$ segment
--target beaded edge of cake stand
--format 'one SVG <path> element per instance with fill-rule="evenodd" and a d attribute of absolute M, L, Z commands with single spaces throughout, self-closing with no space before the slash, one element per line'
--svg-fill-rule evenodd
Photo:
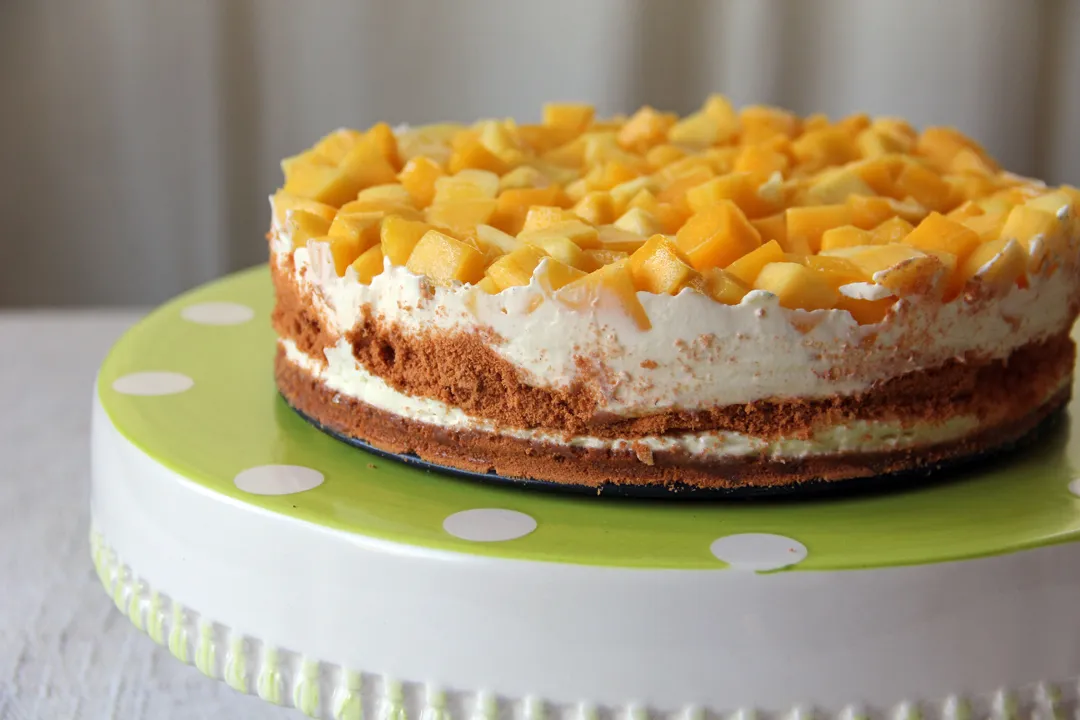
<path fill-rule="evenodd" d="M 92 561 L 102 585 L 117 607 L 135 626 L 181 661 L 245 694 L 252 694 L 271 704 L 296 708 L 310 717 L 331 720 L 409 720 L 616 720 L 827 720 L 1012 720 L 1022 718 L 1057 720 L 1073 716 L 1080 708 L 1080 678 L 1036 682 L 1020 687 L 1001 688 L 988 695 L 953 694 L 938 700 L 912 699 L 888 708 L 871 708 L 854 701 L 832 715 L 811 707 L 797 706 L 784 710 L 761 710 L 753 708 L 708 708 L 690 705 L 673 711 L 630 704 L 615 706 L 583 702 L 575 704 L 551 703 L 537 696 L 505 697 L 487 691 L 443 688 L 419 681 L 390 677 L 376 671 L 348 669 L 286 649 L 275 647 L 234 630 L 172 600 L 167 593 L 148 584 L 117 555 L 97 529 L 90 530 Z"/>

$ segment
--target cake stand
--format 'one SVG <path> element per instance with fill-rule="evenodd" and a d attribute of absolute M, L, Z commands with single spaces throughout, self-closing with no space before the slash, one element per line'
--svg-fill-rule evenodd
<path fill-rule="evenodd" d="M 366 453 L 322 434 L 292 412 L 274 390 L 271 286 L 266 268 L 255 268 L 195 290 L 158 309 L 122 337 L 100 369 L 93 408 L 92 556 L 104 586 L 131 621 L 179 659 L 239 690 L 320 718 L 400 720 L 731 718 L 1057 718 L 1076 713 L 1080 654 L 1080 432 L 1067 418 L 1041 442 L 988 468 L 908 491 L 797 502 L 668 502 L 558 495 L 460 480 Z"/>

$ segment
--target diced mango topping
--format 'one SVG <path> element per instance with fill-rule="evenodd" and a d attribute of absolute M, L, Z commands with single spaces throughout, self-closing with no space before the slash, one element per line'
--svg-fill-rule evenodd
<path fill-rule="evenodd" d="M 897 298 L 916 297 L 965 302 L 967 286 L 1003 291 L 1074 261 L 1080 229 L 1080 191 L 1070 187 L 1050 188 L 1003 171 L 978 143 L 952 128 L 915 129 L 902 120 L 857 114 L 834 121 L 820 114 L 801 118 L 786 110 L 760 105 L 738 109 L 716 94 L 686 117 L 647 106 L 628 116 L 598 118 L 592 106 L 580 103 L 548 103 L 536 125 L 495 118 L 470 125 L 430 125 L 395 131 L 382 122 L 365 131 L 336 129 L 310 148 L 282 161 L 284 185 L 272 198 L 273 232 L 296 248 L 324 242 L 339 277 L 352 267 L 361 283 L 369 283 L 388 266 L 402 266 L 442 284 L 472 283 L 491 295 L 534 281 L 572 307 L 617 307 L 644 329 L 650 324 L 635 293 L 676 294 L 688 289 L 724 304 L 738 304 L 751 288 L 773 292 L 785 308 L 846 310 L 860 323 L 880 323 Z M 892 294 L 883 300 L 864 300 L 841 294 L 841 286 L 872 282 Z"/>
<path fill-rule="evenodd" d="M 778 262 L 769 264 L 762 268 L 754 284 L 755 288 L 767 291 L 777 296 L 781 306 L 792 309 L 814 310 L 832 308 L 839 298 L 839 294 L 820 275 L 800 264 L 791 262 Z"/>
<path fill-rule="evenodd" d="M 635 286 L 648 292 L 672 295 L 676 294 L 697 274 L 681 257 L 673 242 L 662 235 L 655 235 L 640 248 L 630 256 L 629 263 Z"/>
<path fill-rule="evenodd" d="M 445 283 L 455 281 L 466 283 L 474 283 L 479 281 L 483 275 L 485 258 L 478 250 L 468 244 L 436 230 L 431 230 L 424 234 L 413 250 L 406 264 L 407 269 L 419 275 L 426 275 L 436 281 Z"/>

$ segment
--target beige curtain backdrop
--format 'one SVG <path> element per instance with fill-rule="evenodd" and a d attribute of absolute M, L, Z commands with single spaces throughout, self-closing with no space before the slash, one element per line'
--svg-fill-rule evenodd
<path fill-rule="evenodd" d="M 338 126 L 503 116 L 537 118 L 541 102 L 556 98 L 592 101 L 605 113 L 631 110 L 643 103 L 686 112 L 711 91 L 725 91 L 739 103 L 767 102 L 836 116 L 856 111 L 905 115 L 920 124 L 953 123 L 982 141 L 1011 169 L 1057 182 L 1080 183 L 1080 0 L 265 0 L 0 0 L 0 305 L 151 303 L 264 257 L 268 196 L 280 181 L 276 162 Z"/>

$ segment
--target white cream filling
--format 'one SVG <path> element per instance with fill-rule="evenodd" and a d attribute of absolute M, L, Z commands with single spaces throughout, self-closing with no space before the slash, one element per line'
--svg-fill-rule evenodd
<path fill-rule="evenodd" d="M 486 331 L 491 350 L 516 368 L 525 383 L 563 390 L 584 379 L 600 399 L 600 410 L 629 417 L 675 408 L 692 410 L 776 398 L 816 398 L 857 393 L 882 380 L 931 367 L 973 352 L 986 359 L 1003 359 L 1019 347 L 1064 331 L 1072 321 L 1073 301 L 1077 294 L 1077 243 L 1069 243 L 1069 255 L 1055 273 L 1031 275 L 1027 288 L 1016 287 L 998 299 L 971 303 L 961 297 L 945 304 L 927 297 L 898 299 L 896 316 L 876 325 L 858 325 L 845 310 L 785 310 L 769 292 L 751 291 L 738 306 L 722 305 L 688 289 L 675 297 L 637 293 L 653 327 L 643 332 L 618 307 L 569 308 L 554 298 L 537 281 L 490 296 L 474 286 L 436 286 L 401 267 L 389 266 L 368 285 L 360 284 L 351 268 L 338 278 L 327 243 L 315 242 L 293 251 L 291 240 L 279 227 L 273 227 L 271 247 L 279 262 L 292 252 L 296 282 L 308 290 L 331 335 L 342 335 L 354 327 L 366 311 L 403 333 Z M 873 282 L 848 285 L 840 290 L 847 297 L 878 300 L 892 295 L 887 289 Z"/>
<path fill-rule="evenodd" d="M 942 422 L 903 425 L 897 421 L 859 421 L 821 429 L 807 438 L 792 437 L 769 440 L 734 432 L 716 431 L 645 437 L 633 441 L 585 436 L 568 437 L 547 431 L 500 427 L 490 421 L 469 416 L 460 409 L 432 399 L 411 397 L 392 388 L 383 379 L 368 372 L 356 359 L 348 342 L 344 338 L 325 350 L 325 365 L 300 351 L 291 339 L 278 339 L 288 361 L 323 382 L 329 390 L 413 421 L 456 430 L 472 430 L 537 442 L 584 448 L 630 451 L 639 443 L 652 451 L 676 451 L 707 460 L 733 459 L 754 456 L 776 459 L 795 459 L 818 455 L 883 452 L 918 446 L 949 442 L 971 433 L 980 425 L 974 416 L 958 416 Z"/>

